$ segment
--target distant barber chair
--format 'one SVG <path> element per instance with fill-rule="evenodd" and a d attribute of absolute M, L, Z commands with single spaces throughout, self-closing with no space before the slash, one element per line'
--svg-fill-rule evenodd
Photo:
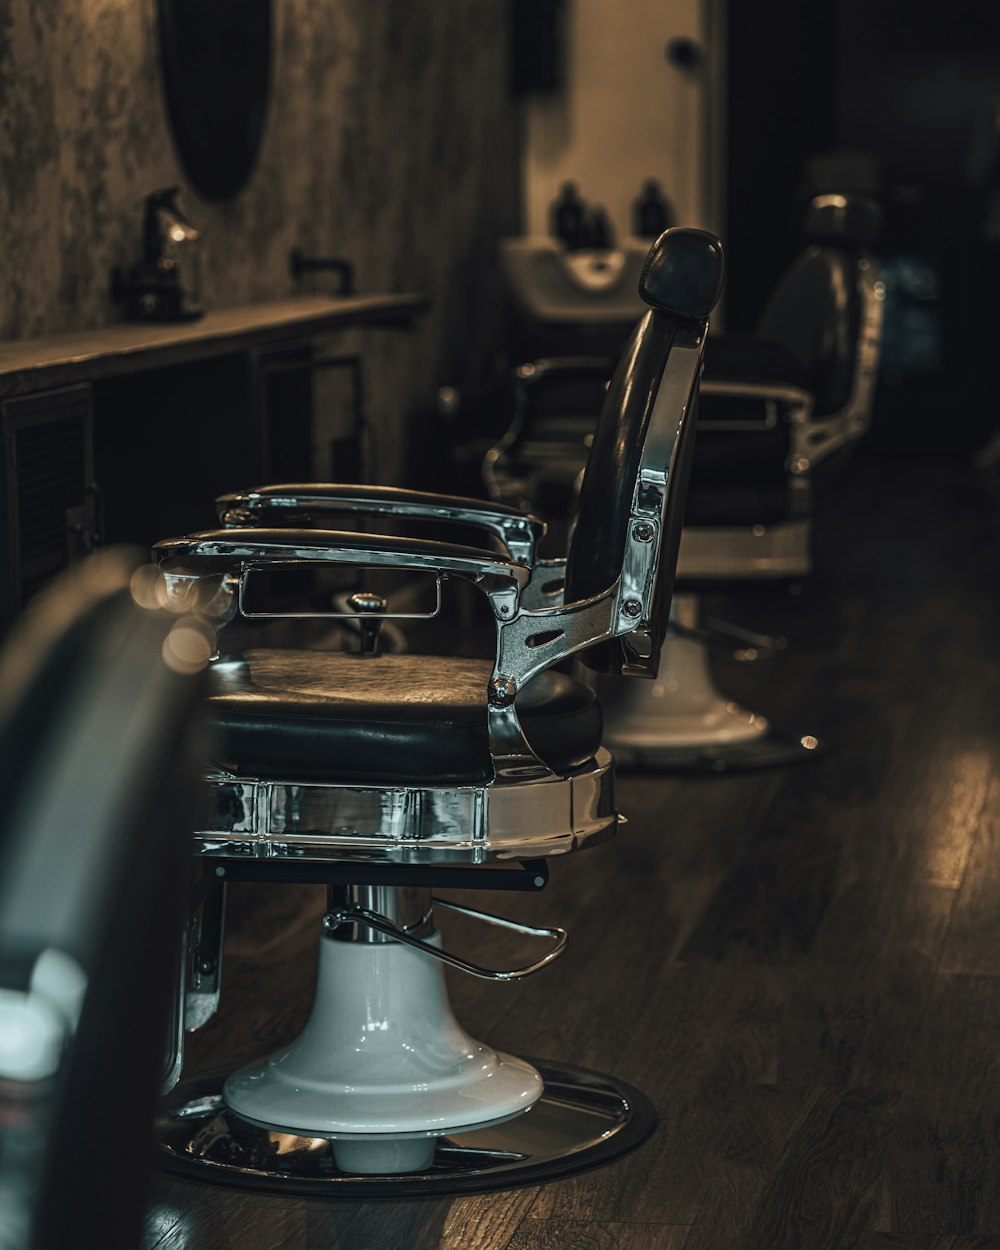
<path fill-rule="evenodd" d="M 852 445 L 868 429 L 876 378 L 882 317 L 882 292 L 868 248 L 879 228 L 878 204 L 862 196 L 822 195 L 812 201 L 803 224 L 808 246 L 781 278 L 765 309 L 758 335 L 711 336 L 706 353 L 696 451 L 677 572 L 677 587 L 659 680 L 642 688 L 599 689 L 605 714 L 606 740 L 621 765 L 717 771 L 782 763 L 814 755 L 820 744 L 814 734 L 781 732 L 763 716 L 743 709 L 718 690 L 710 669 L 708 625 L 700 613 L 701 591 L 801 578 L 811 571 L 812 475 L 820 462 Z M 515 418 L 505 438 L 488 454 L 483 472 L 492 497 L 526 505 L 536 492 L 570 480 L 581 459 L 580 438 L 586 424 L 586 379 L 592 387 L 608 374 L 606 360 L 573 358 L 532 362 L 516 371 Z M 772 640 L 720 622 L 713 626 L 732 648 L 764 650 Z"/>
<path fill-rule="evenodd" d="M 497 631 L 494 660 L 378 653 L 378 624 L 393 614 L 377 594 L 357 592 L 350 602 L 361 623 L 361 653 L 263 649 L 219 656 L 209 707 L 220 739 L 208 810 L 195 837 L 207 880 L 315 881 L 329 886 L 314 1007 L 305 1032 L 277 1053 L 225 1077 L 185 1081 L 165 1104 L 157 1127 L 165 1166 L 184 1175 L 288 1193 L 397 1194 L 488 1188 L 544 1179 L 615 1156 L 645 1137 L 656 1117 L 644 1097 L 622 1081 L 554 1061 L 525 1061 L 470 1038 L 454 1019 L 444 987 L 443 963 L 489 980 L 513 980 L 549 965 L 566 941 L 561 929 L 533 929 L 478 912 L 483 920 L 544 939 L 546 951 L 524 967 L 488 970 L 442 948 L 434 923 L 435 888 L 541 889 L 548 857 L 581 849 L 616 832 L 612 758 L 602 747 L 601 711 L 591 688 L 551 668 L 572 654 L 612 674 L 653 674 L 669 607 L 706 327 L 723 278 L 720 244 L 702 231 L 673 230 L 662 236 L 650 253 L 640 289 L 649 309 L 637 327 L 608 390 L 582 491 L 576 532 L 566 560 L 537 559 L 544 524 L 512 507 L 386 488 L 294 484 L 247 491 L 220 500 L 221 529 L 158 543 L 160 565 L 177 595 L 207 587 L 221 621 L 250 613 L 250 581 L 283 565 L 414 570 L 470 583 L 484 592 Z M 481 531 L 482 547 L 304 527 L 367 516 L 431 519 Z M 215 918 L 200 928 L 220 940 L 220 894 L 205 896 Z"/>
<path fill-rule="evenodd" d="M 197 729 L 199 674 L 213 649 L 202 624 L 162 609 L 159 574 L 116 552 L 107 552 L 67 574 L 29 610 L 0 657 L 0 1245 L 25 1250 L 56 1250 L 87 1245 L 134 1250 L 140 1245 L 149 1161 L 148 1142 L 159 1088 L 169 1080 L 177 1026 L 168 1022 L 183 917 L 181 884 L 189 869 L 196 758 L 205 747 Z"/>
<path fill-rule="evenodd" d="M 883 294 L 868 247 L 879 231 L 879 206 L 868 197 L 829 194 L 814 198 L 803 222 L 808 245 L 780 279 L 767 304 L 756 336 L 723 335 L 711 338 L 707 350 L 697 446 L 678 565 L 678 588 L 659 678 L 641 698 L 618 690 L 605 703 L 607 741 L 619 759 L 641 765 L 718 771 L 783 764 L 814 757 L 821 744 L 814 732 L 790 731 L 735 703 L 717 688 L 710 666 L 711 629 L 701 614 L 702 590 L 793 581 L 808 575 L 812 569 L 813 476 L 820 463 L 852 446 L 868 430 L 874 397 L 882 324 Z M 713 628 L 731 643 L 765 649 L 771 641 L 718 621 Z"/>

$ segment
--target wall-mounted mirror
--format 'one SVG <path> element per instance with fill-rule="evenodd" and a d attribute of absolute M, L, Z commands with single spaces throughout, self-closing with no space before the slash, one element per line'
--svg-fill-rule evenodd
<path fill-rule="evenodd" d="M 269 91 L 272 35 L 272 0 L 157 0 L 161 61 L 167 106 L 175 141 L 184 169 L 197 191 L 209 200 L 232 198 L 246 183 L 253 167 L 263 133 Z"/>

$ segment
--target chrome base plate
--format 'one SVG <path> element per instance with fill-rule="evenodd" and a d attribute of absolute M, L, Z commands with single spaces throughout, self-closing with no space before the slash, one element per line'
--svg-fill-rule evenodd
<path fill-rule="evenodd" d="M 183 1083 L 163 1102 L 155 1124 L 159 1167 L 184 1178 L 274 1193 L 373 1198 L 482 1191 L 544 1181 L 607 1162 L 640 1144 L 656 1126 L 656 1110 L 642 1093 L 624 1082 L 568 1065 L 530 1059 L 544 1079 L 544 1094 L 530 1109 L 501 1123 L 438 1137 L 432 1166 L 418 1173 L 361 1175 L 342 1173 L 335 1166 L 329 1140 L 259 1128 L 229 1111 L 222 1103 L 221 1089 L 228 1072 L 213 1072 Z"/>
<path fill-rule="evenodd" d="M 784 765 L 816 758 L 824 752 L 824 746 L 820 740 L 810 735 L 798 735 L 769 726 L 765 732 L 753 738 L 740 741 L 703 742 L 696 744 L 613 744 L 616 770 L 680 772 L 717 774 L 732 771 L 743 771 Z"/>

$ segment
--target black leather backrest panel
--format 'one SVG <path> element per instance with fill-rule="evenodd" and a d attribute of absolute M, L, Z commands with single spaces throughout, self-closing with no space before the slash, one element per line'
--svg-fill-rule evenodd
<path fill-rule="evenodd" d="M 707 232 L 680 228 L 666 231 L 653 244 L 639 281 L 639 294 L 651 308 L 636 327 L 609 384 L 588 459 L 578 505 L 577 520 L 567 561 L 565 602 L 574 602 L 608 591 L 621 575 L 633 500 L 648 429 L 668 359 L 679 332 L 701 343 L 707 319 L 721 292 L 724 270 L 723 250 L 717 238 Z M 690 445 L 674 449 L 675 462 L 665 532 L 661 541 L 653 617 L 645 626 L 655 631 L 662 627 L 655 608 L 664 608 L 663 629 L 682 517 Z M 604 668 L 603 659 L 587 654 L 584 661 Z M 685 430 L 694 425 L 689 416 Z"/>
<path fill-rule="evenodd" d="M 820 416 L 837 412 L 845 405 L 850 395 L 858 353 L 861 313 L 858 279 L 859 254 L 853 250 L 815 244 L 811 246 L 793 263 L 780 280 L 768 303 L 759 326 L 761 336 L 778 342 L 797 357 L 803 368 L 803 386 L 815 395 L 815 415 Z"/>
<path fill-rule="evenodd" d="M 567 563 L 565 598 L 570 603 L 602 592 L 614 583 L 621 571 L 634 488 L 646 434 L 661 378 L 677 327 L 677 318 L 652 309 L 644 316 L 633 333 L 609 384 L 590 451 L 579 500 L 577 519 Z"/>

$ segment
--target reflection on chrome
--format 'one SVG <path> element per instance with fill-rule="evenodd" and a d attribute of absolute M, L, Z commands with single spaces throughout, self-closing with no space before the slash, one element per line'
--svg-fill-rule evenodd
<path fill-rule="evenodd" d="M 444 1134 L 339 1135 L 330 1139 L 255 1125 L 227 1109 L 218 1090 L 222 1075 L 214 1074 L 185 1083 L 165 1102 L 155 1124 L 162 1167 L 179 1175 L 256 1189 L 272 1187 L 276 1192 L 346 1196 L 350 1194 L 455 1192 L 542 1180 L 616 1157 L 641 1141 L 655 1126 L 654 1109 L 640 1092 L 620 1081 L 566 1065 L 532 1059 L 544 1077 L 544 1094 L 531 1108 L 504 1120 Z M 420 1140 L 422 1160 L 410 1171 L 404 1171 L 408 1143 Z M 390 1165 L 380 1170 L 366 1170 L 380 1155 Z M 342 1165 L 349 1159 L 360 1166 L 349 1171 Z"/>
<path fill-rule="evenodd" d="M 196 853 L 215 856 L 320 860 L 345 858 L 384 862 L 473 864 L 562 853 L 599 841 L 613 834 L 616 823 L 611 758 L 603 749 L 589 765 L 566 778 L 547 773 L 536 782 L 508 787 L 488 784 L 466 787 L 402 787 L 387 789 L 361 786 L 240 779 L 219 770 L 211 774 L 196 837 Z"/>

